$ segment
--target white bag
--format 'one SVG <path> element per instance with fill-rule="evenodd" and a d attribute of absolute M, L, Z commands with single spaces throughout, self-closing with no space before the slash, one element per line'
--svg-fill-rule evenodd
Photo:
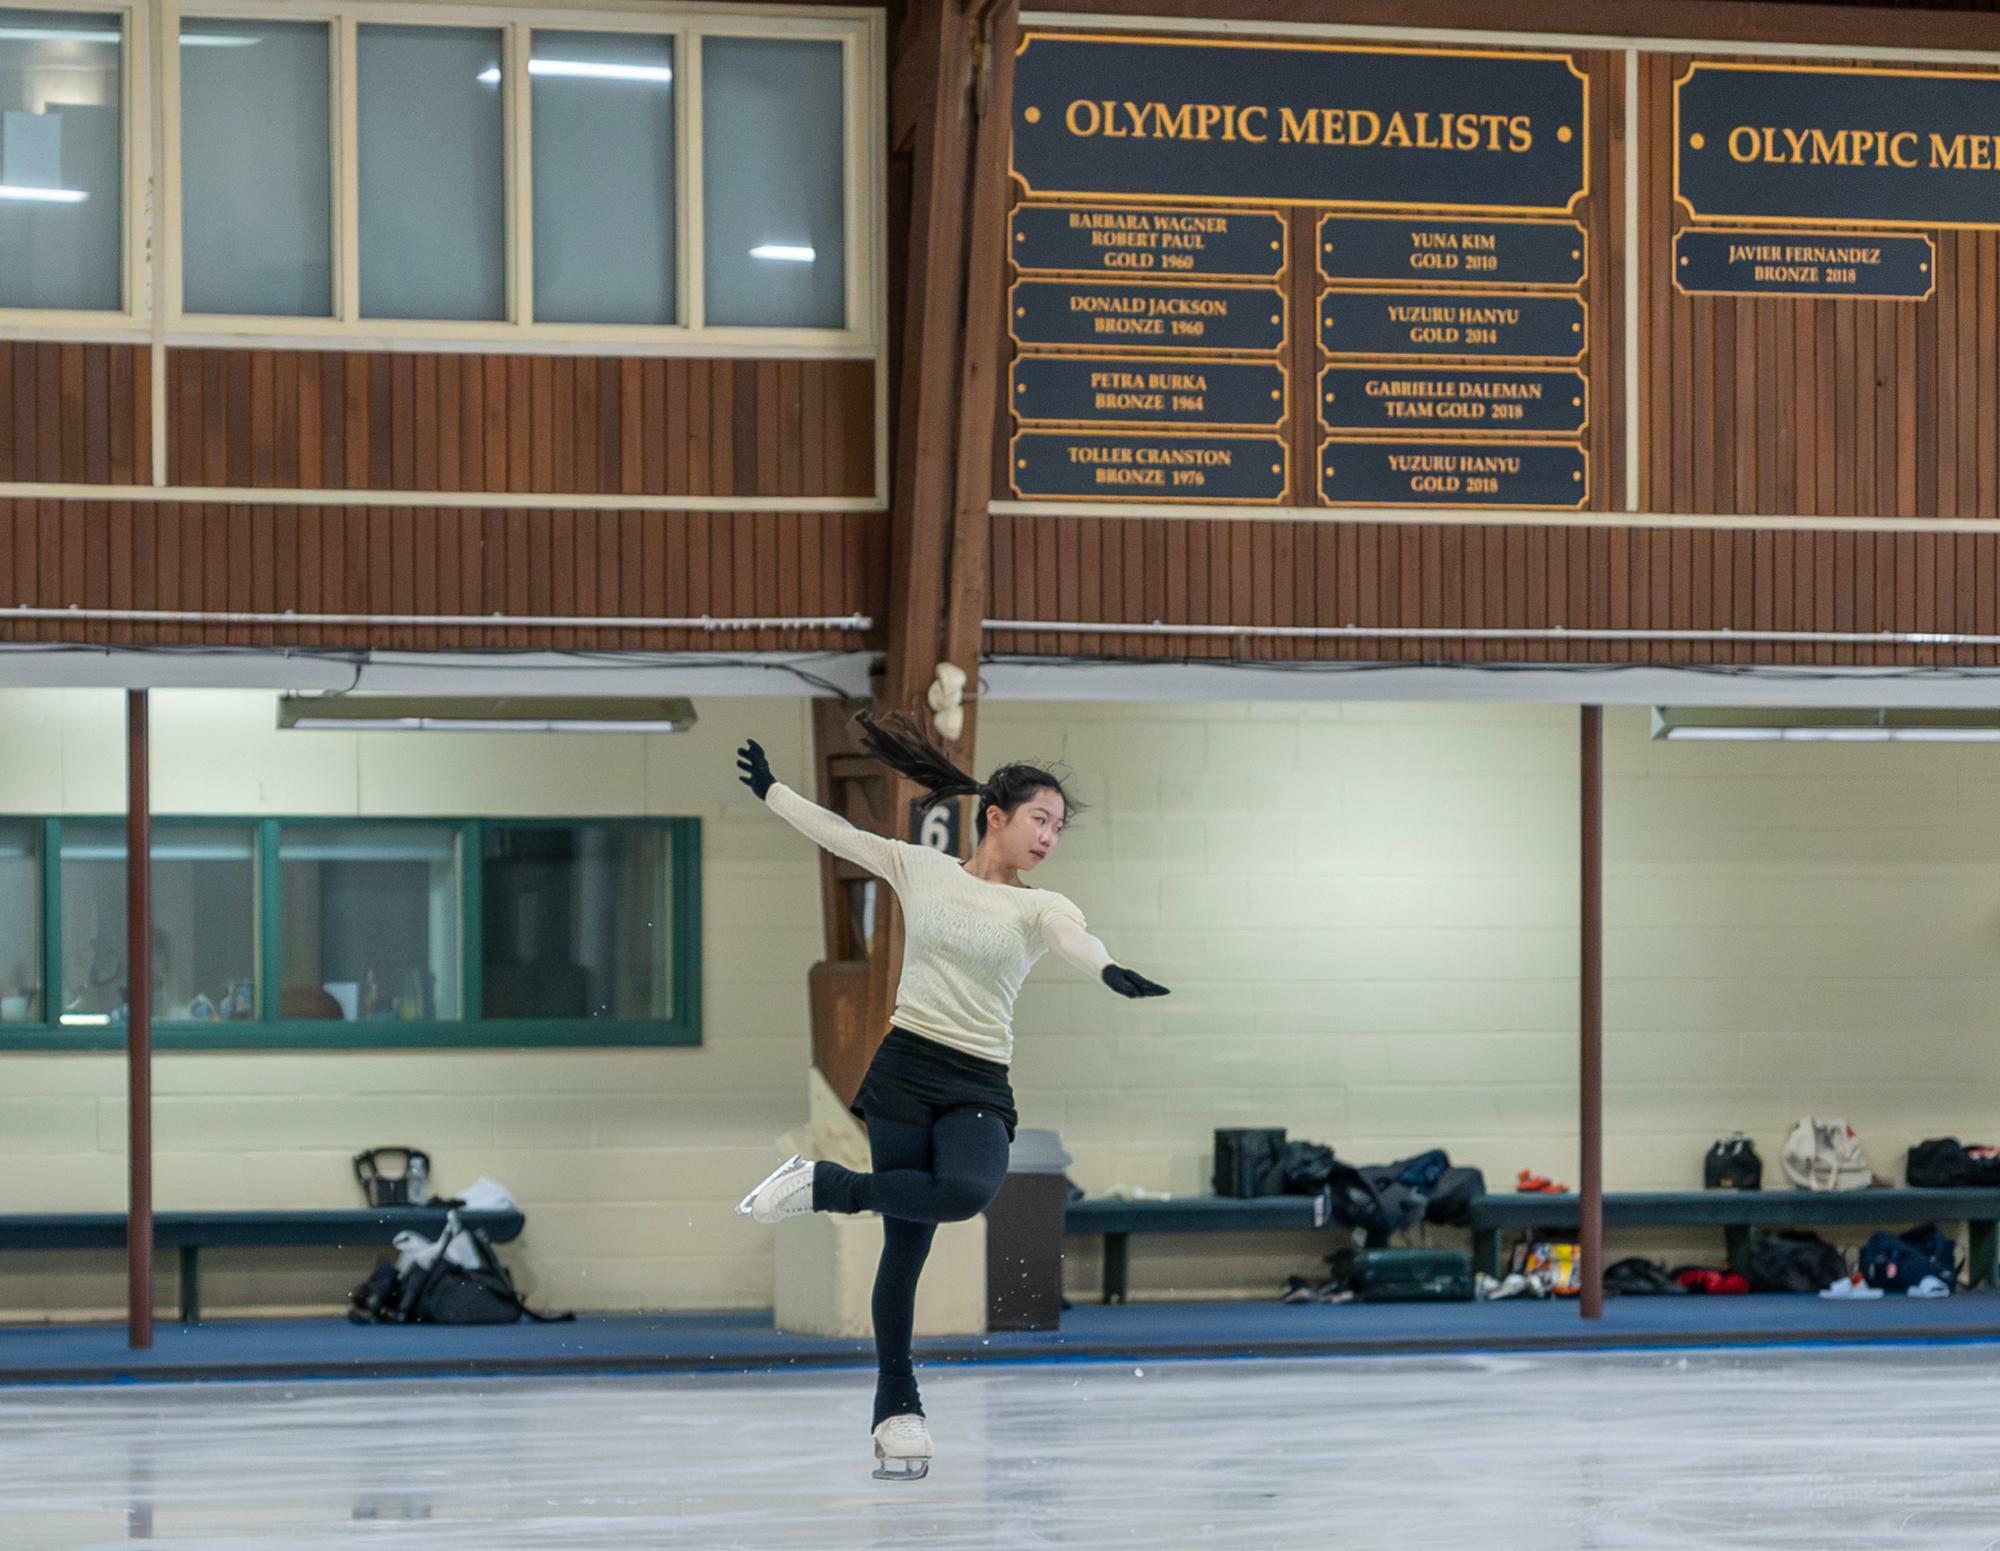
<path fill-rule="evenodd" d="M 1841 1119 L 1816 1119 L 1808 1116 L 1798 1123 L 1784 1145 L 1781 1162 L 1787 1179 L 1796 1187 L 1819 1191 L 1844 1191 L 1871 1188 L 1875 1176 L 1853 1128 Z"/>

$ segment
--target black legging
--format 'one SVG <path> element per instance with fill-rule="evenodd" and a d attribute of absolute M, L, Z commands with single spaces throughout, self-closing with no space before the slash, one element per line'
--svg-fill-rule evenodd
<path fill-rule="evenodd" d="M 867 1121 L 874 1173 L 859 1173 L 829 1162 L 818 1164 L 813 1184 L 813 1209 L 849 1213 L 875 1211 L 883 1214 L 884 1244 L 873 1291 L 872 1312 L 878 1358 L 878 1383 L 872 1428 L 890 1415 L 922 1411 L 911 1355 L 916 1289 L 938 1223 L 965 1220 L 979 1213 L 996 1196 L 1006 1172 L 1010 1145 L 1004 1121 L 990 1110 L 967 1108 L 949 1111 L 929 1125 L 870 1117 Z"/>

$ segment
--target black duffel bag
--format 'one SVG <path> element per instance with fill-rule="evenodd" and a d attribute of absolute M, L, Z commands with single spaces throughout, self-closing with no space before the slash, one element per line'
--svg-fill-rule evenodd
<path fill-rule="evenodd" d="M 1913 1188 L 1988 1188 L 2000 1186 L 2000 1157 L 1977 1156 L 1954 1137 L 1924 1140 L 1909 1149 L 1906 1171 L 1906 1184 Z"/>
<path fill-rule="evenodd" d="M 1782 1231 L 1761 1233 L 1752 1239 L 1748 1248 L 1744 1270 L 1752 1292 L 1818 1293 L 1851 1275 L 1841 1251 L 1810 1232 Z"/>

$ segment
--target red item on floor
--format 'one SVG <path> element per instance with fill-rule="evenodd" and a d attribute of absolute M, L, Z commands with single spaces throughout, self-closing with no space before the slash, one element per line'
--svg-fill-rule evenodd
<path fill-rule="evenodd" d="M 1713 1295 L 1735 1295 L 1749 1293 L 1749 1284 L 1745 1277 L 1732 1271 L 1690 1267 L 1675 1274 L 1674 1281 L 1690 1293 Z"/>

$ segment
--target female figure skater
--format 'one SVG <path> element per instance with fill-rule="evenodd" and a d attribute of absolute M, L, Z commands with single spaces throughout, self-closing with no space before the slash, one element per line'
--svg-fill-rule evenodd
<path fill-rule="evenodd" d="M 1003 766 L 982 783 L 965 773 L 906 716 L 862 717 L 862 743 L 875 758 L 929 791 L 927 805 L 964 794 L 978 797 L 976 850 L 970 861 L 864 832 L 774 780 L 762 748 L 751 740 L 738 753 L 739 778 L 776 813 L 826 850 L 873 872 L 896 890 L 905 918 L 905 948 L 892 1028 L 874 1056 L 852 1108 L 868 1125 L 873 1173 L 793 1156 L 746 1196 L 736 1211 L 768 1224 L 811 1211 L 880 1212 L 885 1239 L 871 1301 L 879 1370 L 873 1428 L 878 1480 L 924 1477 L 933 1450 L 910 1358 L 916 1287 L 938 1223 L 968 1219 L 983 1210 L 1000 1189 L 1017 1120 L 1008 1078 L 1014 999 L 1033 964 L 1049 949 L 1125 997 L 1164 996 L 1166 988 L 1114 963 L 1071 900 L 1022 882 L 1057 846 L 1072 807 L 1058 776 L 1024 763 Z"/>

